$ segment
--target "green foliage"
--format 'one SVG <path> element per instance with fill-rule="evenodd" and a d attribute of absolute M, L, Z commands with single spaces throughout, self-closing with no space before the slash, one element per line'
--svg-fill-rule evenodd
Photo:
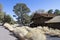
<path fill-rule="evenodd" d="M 3 21 L 5 23 L 6 22 L 11 24 L 15 24 L 16 23 L 12 18 L 10 15 L 6 15 L 5 13 Z"/>
<path fill-rule="evenodd" d="M 31 12 L 30 11 L 30 9 L 25 5 L 27 4 L 22 3 L 18 3 L 13 7 L 14 9 L 13 10 L 18 17 L 18 21 L 22 23 L 20 24 L 24 24 L 24 14 Z M 20 19 L 22 20 L 19 20 Z"/>
<path fill-rule="evenodd" d="M 16 24 L 17 22 L 12 19 L 14 18 L 11 18 L 10 24 Z"/>
<path fill-rule="evenodd" d="M 60 14 L 60 10 L 56 9 L 54 13 L 55 14 Z"/>
<path fill-rule="evenodd" d="M 3 23 L 4 22 L 10 23 L 11 22 L 11 18 L 10 15 L 4 15 Z"/>
<path fill-rule="evenodd" d="M 12 8 L 14 8 L 13 11 L 17 14 L 15 15 L 20 15 L 22 13 L 26 13 L 30 12 L 30 9 L 25 5 L 27 4 L 22 3 L 18 3 Z"/>
<path fill-rule="evenodd" d="M 0 22 L 6 23 L 5 22 L 9 23 L 13 23 L 11 24 L 15 23 L 15 22 L 10 15 L 6 15 L 5 11 L 4 13 L 3 11 L 3 7 L 1 3 L 0 6 Z"/>
<path fill-rule="evenodd" d="M 4 17 L 4 13 L 2 12 L 0 12 L 0 21 L 1 23 Z"/>
<path fill-rule="evenodd" d="M 48 9 L 48 14 L 52 14 L 53 10 L 51 8 L 49 11 Z"/>
<path fill-rule="evenodd" d="M 30 16 L 26 14 L 22 15 L 25 17 L 22 18 L 24 18 L 23 22 L 24 20 L 24 24 L 26 24 L 30 23 Z"/>

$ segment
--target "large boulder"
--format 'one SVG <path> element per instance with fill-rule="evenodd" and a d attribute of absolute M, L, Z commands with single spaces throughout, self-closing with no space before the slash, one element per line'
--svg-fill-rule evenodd
<path fill-rule="evenodd" d="M 45 33 L 43 34 L 48 34 L 50 30 L 48 29 L 50 28 L 43 26 L 45 27 L 38 26 L 37 29 L 41 30 Z"/>
<path fill-rule="evenodd" d="M 56 33 L 54 29 L 50 28 L 49 35 L 54 36 L 52 35 L 57 35 L 54 33 Z"/>
<path fill-rule="evenodd" d="M 44 35 L 43 31 L 36 28 L 32 28 L 25 26 L 21 27 L 17 27 L 13 29 L 15 30 L 13 31 L 16 36 L 21 40 L 46 40 L 46 36 Z"/>
<path fill-rule="evenodd" d="M 37 29 L 43 30 L 43 27 L 42 26 L 38 26 Z"/>
<path fill-rule="evenodd" d="M 16 29 L 15 27 L 13 32 L 15 35 L 16 36 L 20 38 L 20 37 L 24 37 L 28 32 L 25 28 L 26 27 L 16 27 Z"/>
<path fill-rule="evenodd" d="M 54 29 L 50 28 L 49 35 L 53 36 L 57 36 L 60 37 L 60 30 L 56 29 Z"/>
<path fill-rule="evenodd" d="M 43 32 L 44 30 L 45 34 L 49 34 L 49 30 L 50 32 L 49 28 L 44 26 L 42 30 Z"/>
<path fill-rule="evenodd" d="M 58 36 L 59 38 L 60 36 L 60 30 L 56 29 L 55 28 L 55 33 L 54 34 Z"/>
<path fill-rule="evenodd" d="M 4 27 L 10 31 L 13 31 L 14 29 L 10 24 L 6 23 L 5 22 Z"/>
<path fill-rule="evenodd" d="M 45 35 L 42 31 L 38 29 L 33 29 L 35 30 L 31 30 L 31 31 L 26 34 L 28 35 L 25 35 L 25 39 L 26 38 L 29 40 L 46 40 L 46 36 Z"/>
<path fill-rule="evenodd" d="M 13 26 L 13 28 L 21 26 L 18 24 L 14 24 L 10 26 Z"/>

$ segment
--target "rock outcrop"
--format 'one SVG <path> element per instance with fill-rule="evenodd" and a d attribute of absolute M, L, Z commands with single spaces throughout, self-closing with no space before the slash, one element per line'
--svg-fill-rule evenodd
<path fill-rule="evenodd" d="M 14 29 L 10 24 L 6 23 L 5 22 L 4 27 L 10 31 L 13 31 Z"/>
<path fill-rule="evenodd" d="M 18 27 L 14 27 L 7 23 L 5 23 L 4 26 L 6 28 L 10 31 L 12 31 L 15 35 L 17 37 L 21 40 L 46 40 L 46 34 L 53 36 L 58 35 L 56 36 L 60 37 L 60 30 L 56 29 L 49 28 L 47 27 L 43 27 L 39 26 L 34 28 L 31 28 L 27 26 Z"/>
<path fill-rule="evenodd" d="M 35 29 L 33 30 L 31 30 L 31 31 L 27 33 L 28 34 L 24 36 L 29 40 L 46 40 L 46 37 L 41 30 Z"/>

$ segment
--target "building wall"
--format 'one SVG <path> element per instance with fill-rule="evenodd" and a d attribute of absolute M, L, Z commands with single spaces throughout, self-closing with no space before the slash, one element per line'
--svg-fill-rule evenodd
<path fill-rule="evenodd" d="M 49 28 L 60 29 L 60 23 L 47 23 L 47 25 Z"/>

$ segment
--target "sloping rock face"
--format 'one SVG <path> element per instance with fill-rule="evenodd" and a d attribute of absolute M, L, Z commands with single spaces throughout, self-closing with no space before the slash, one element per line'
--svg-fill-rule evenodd
<path fill-rule="evenodd" d="M 44 26 L 44 27 L 39 26 L 34 28 L 31 28 L 27 26 L 18 27 L 14 27 L 7 23 L 5 23 L 4 26 L 8 29 L 10 30 L 8 31 L 12 31 L 15 35 L 16 36 L 21 40 L 46 40 L 46 35 L 44 34 L 52 35 L 50 36 L 55 36 L 56 35 L 60 37 L 60 30 L 56 29 L 49 28 Z"/>
<path fill-rule="evenodd" d="M 30 33 L 29 31 L 25 37 L 30 40 L 46 40 L 46 37 L 41 30 L 35 29 L 33 30 L 30 31 Z"/>
<path fill-rule="evenodd" d="M 23 27 L 18 27 L 14 28 L 14 31 L 13 31 L 16 36 L 22 35 L 20 36 L 24 36 L 29 32 Z"/>
<path fill-rule="evenodd" d="M 15 35 L 21 40 L 46 40 L 46 37 L 43 31 L 36 28 L 32 28 L 25 26 L 21 27 L 16 27 L 13 32 L 14 32 Z"/>
<path fill-rule="evenodd" d="M 4 27 L 10 31 L 13 31 L 14 29 L 10 24 L 6 23 L 5 22 Z"/>

